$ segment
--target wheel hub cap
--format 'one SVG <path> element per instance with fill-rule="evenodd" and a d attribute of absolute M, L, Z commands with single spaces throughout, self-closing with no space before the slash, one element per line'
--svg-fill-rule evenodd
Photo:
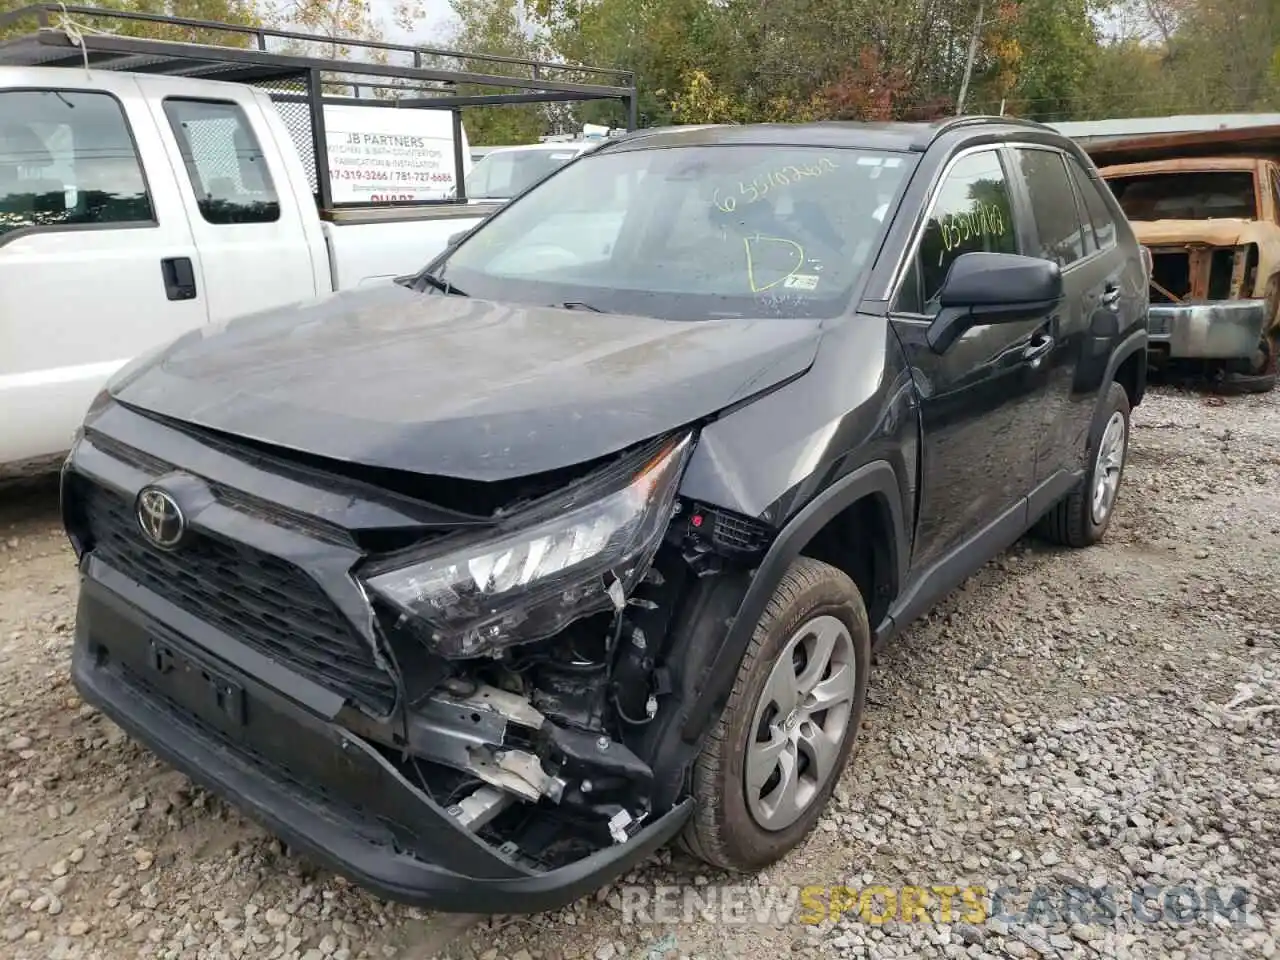
<path fill-rule="evenodd" d="M 844 623 L 834 616 L 819 616 L 805 623 L 789 637 L 773 666 L 756 705 L 744 767 L 744 783 L 748 810 L 761 828 L 770 831 L 782 830 L 799 820 L 833 776 L 852 713 L 857 676 L 852 637 Z"/>
<path fill-rule="evenodd" d="M 1111 512 L 1117 495 L 1126 447 L 1126 422 L 1123 414 L 1117 410 L 1110 416 L 1099 442 L 1094 469 L 1094 487 L 1092 493 L 1091 514 L 1094 524 L 1102 524 Z"/>

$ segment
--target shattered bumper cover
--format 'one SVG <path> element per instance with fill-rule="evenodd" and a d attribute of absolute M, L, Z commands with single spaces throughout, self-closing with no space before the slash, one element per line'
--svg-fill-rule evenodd
<path fill-rule="evenodd" d="M 1246 359 L 1252 357 L 1257 349 L 1267 320 L 1266 301 L 1259 299 L 1193 304 L 1152 304 L 1149 309 L 1149 344 L 1165 344 L 1169 357 L 1177 359 Z"/>
<path fill-rule="evenodd" d="M 625 842 L 555 870 L 539 871 L 509 857 L 459 825 L 441 806 L 409 782 L 367 742 L 232 666 L 204 644 L 195 643 L 169 625 L 181 625 L 182 613 L 89 555 L 83 562 L 72 676 L 83 697 L 190 779 L 221 795 L 290 844 L 381 896 L 446 912 L 526 913 L 557 909 L 615 879 L 673 838 L 690 815 L 692 800 L 687 800 Z"/>

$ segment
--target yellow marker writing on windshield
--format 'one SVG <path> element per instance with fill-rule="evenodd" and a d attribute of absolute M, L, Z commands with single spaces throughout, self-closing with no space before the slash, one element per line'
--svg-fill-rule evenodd
<path fill-rule="evenodd" d="M 822 157 L 815 163 L 801 166 L 793 164 L 767 171 L 749 181 L 738 181 L 736 195 L 731 192 L 722 197 L 720 187 L 713 191 L 712 203 L 723 213 L 732 213 L 739 204 L 739 197 L 743 198 L 744 205 L 754 203 L 762 199 L 768 194 L 771 187 L 784 187 L 805 178 L 818 177 L 827 172 L 839 169 L 828 157 Z"/>
<path fill-rule="evenodd" d="M 803 248 L 800 244 L 785 238 L 772 237 L 756 234 L 755 236 L 743 238 L 745 248 L 748 280 L 751 292 L 756 293 L 763 292 L 785 282 L 797 273 L 803 265 L 805 257 Z M 758 285 L 755 274 L 755 269 L 752 250 L 752 243 L 772 243 L 785 244 L 793 249 L 796 262 L 789 272 L 775 280 L 762 286 Z"/>

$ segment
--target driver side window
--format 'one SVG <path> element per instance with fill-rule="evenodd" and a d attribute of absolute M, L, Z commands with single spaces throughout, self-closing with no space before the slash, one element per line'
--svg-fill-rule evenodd
<path fill-rule="evenodd" d="M 1017 236 L 1013 221 L 1008 181 L 998 152 L 993 149 L 968 155 L 959 160 L 946 175 L 922 235 L 917 252 L 911 262 L 895 306 L 896 312 L 931 314 L 937 312 L 936 297 L 951 265 L 961 254 L 973 252 L 1019 253 Z"/>

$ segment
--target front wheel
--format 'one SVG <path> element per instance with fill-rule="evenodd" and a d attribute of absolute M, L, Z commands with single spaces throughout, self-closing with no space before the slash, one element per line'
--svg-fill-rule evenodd
<path fill-rule="evenodd" d="M 775 589 L 740 666 L 731 696 L 695 765 L 693 784 L 696 812 L 681 837 L 681 845 L 696 857 L 722 869 L 754 871 L 773 863 L 799 844 L 816 825 L 848 760 L 861 725 L 870 659 L 870 631 L 863 601 L 856 586 L 844 573 L 826 564 L 802 556 L 793 563 Z"/>
<path fill-rule="evenodd" d="M 1038 534 L 1054 543 L 1077 548 L 1093 545 L 1102 539 L 1111 521 L 1127 458 L 1130 424 L 1130 406 L 1127 393 L 1120 383 L 1111 382 L 1103 399 L 1100 427 L 1090 444 L 1089 455 L 1090 470 L 1079 485 L 1044 516 L 1035 527 Z"/>

